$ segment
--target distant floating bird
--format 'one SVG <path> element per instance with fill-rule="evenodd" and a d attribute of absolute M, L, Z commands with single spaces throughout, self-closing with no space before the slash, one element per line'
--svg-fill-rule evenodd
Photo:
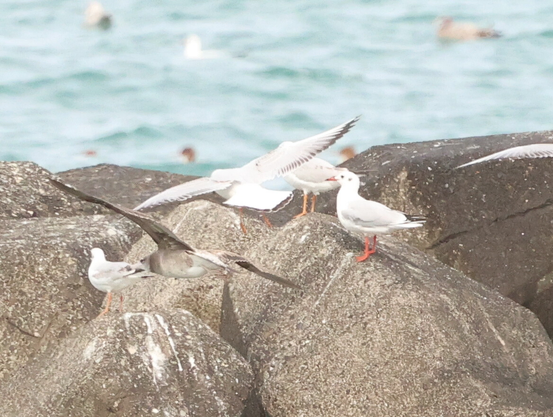
<path fill-rule="evenodd" d="M 196 154 L 193 148 L 189 147 L 185 147 L 180 153 L 181 154 L 183 163 L 190 163 L 195 162 L 196 158 Z"/>
<path fill-rule="evenodd" d="M 533 144 L 509 148 L 469 162 L 456 167 L 456 169 L 492 160 L 510 159 L 514 160 L 518 159 L 535 158 L 540 158 L 553 157 L 553 144 L 547 143 L 541 143 L 539 144 Z"/>
<path fill-rule="evenodd" d="M 342 163 L 356 156 L 356 154 L 355 150 L 353 146 L 343 147 L 339 152 L 340 158 L 340 163 Z"/>
<path fill-rule="evenodd" d="M 89 2 L 89 4 L 85 12 L 85 26 L 90 27 L 96 27 L 101 29 L 106 30 L 110 28 L 112 24 L 112 15 L 106 12 L 106 11 L 100 2 L 96 1 Z"/>
<path fill-rule="evenodd" d="M 437 36 L 442 39 L 459 40 L 471 40 L 485 38 L 497 38 L 503 35 L 501 33 L 491 28 L 480 28 L 472 23 L 464 22 L 454 22 L 452 18 L 447 16 L 445 17 L 438 17 L 435 21 L 439 26 L 437 32 Z"/>
<path fill-rule="evenodd" d="M 88 149 L 88 150 L 83 151 L 83 155 L 89 157 L 93 157 L 97 156 L 97 151 L 96 151 L 92 149 Z"/>
<path fill-rule="evenodd" d="M 212 192 L 216 192 L 227 200 L 223 204 L 239 207 L 241 215 L 243 207 L 264 211 L 271 210 L 282 205 L 291 198 L 292 193 L 288 191 L 269 190 L 261 186 L 262 183 L 287 174 L 293 171 L 333 144 L 350 130 L 360 118 L 358 117 L 317 135 L 295 142 L 282 142 L 279 147 L 239 168 L 214 170 L 210 177 L 202 177 L 168 189 L 146 200 L 134 209 L 137 210 L 162 204 L 178 201 L 183 201 L 195 196 Z M 247 233 L 241 217 L 240 222 L 242 230 Z M 266 223 L 270 224 L 266 218 Z"/>
<path fill-rule="evenodd" d="M 92 258 L 88 271 L 88 276 L 91 283 L 96 289 L 107 293 L 107 300 L 105 309 L 100 313 L 99 317 L 109 312 L 113 293 L 117 293 L 145 278 L 152 277 L 151 273 L 146 272 L 144 268 L 136 267 L 124 262 L 111 262 L 106 260 L 103 250 L 99 248 L 93 248 L 91 251 Z M 123 294 L 120 297 L 120 312 L 123 312 Z"/>
<path fill-rule="evenodd" d="M 100 205 L 124 216 L 138 225 L 156 242 L 158 249 L 135 265 L 130 266 L 136 270 L 143 270 L 155 273 L 166 277 L 179 278 L 196 278 L 204 275 L 211 271 L 221 271 L 226 275 L 237 272 L 234 268 L 237 267 L 254 273 L 264 278 L 284 286 L 298 289 L 302 288 L 291 281 L 261 270 L 254 265 L 247 259 L 237 254 L 230 252 L 218 250 L 209 251 L 196 249 L 184 242 L 171 231 L 145 214 L 110 203 L 100 198 L 92 196 L 51 178 L 50 183 L 57 188 L 82 200 Z"/>
<path fill-rule="evenodd" d="M 376 251 L 377 234 L 389 234 L 394 231 L 404 229 L 421 227 L 426 220 L 424 216 L 415 216 L 406 214 L 389 208 L 383 204 L 365 199 L 358 194 L 360 183 L 359 177 L 355 174 L 348 171 L 330 179 L 327 181 L 337 181 L 341 187 L 337 196 L 337 213 L 339 221 L 346 229 L 355 233 L 359 233 L 365 237 L 365 250 L 363 255 L 356 258 L 357 262 L 363 261 Z M 369 235 L 373 235 L 373 244 L 371 249 L 369 239 Z"/>
<path fill-rule="evenodd" d="M 199 36 L 195 34 L 191 34 L 184 39 L 184 56 L 188 59 L 192 60 L 211 59 L 223 58 L 229 56 L 228 54 L 223 51 L 215 50 L 202 50 L 202 44 L 201 40 Z"/>
<path fill-rule="evenodd" d="M 327 162 L 319 158 L 314 158 L 305 163 L 295 170 L 283 177 L 285 181 L 297 189 L 303 191 L 303 208 L 302 212 L 293 218 L 297 218 L 307 214 L 308 194 L 312 193 L 311 213 L 315 211 L 315 205 L 317 197 L 321 192 L 326 192 L 337 188 L 341 185 L 337 182 L 326 181 L 328 179 L 348 170 L 345 168 L 338 168 Z"/>

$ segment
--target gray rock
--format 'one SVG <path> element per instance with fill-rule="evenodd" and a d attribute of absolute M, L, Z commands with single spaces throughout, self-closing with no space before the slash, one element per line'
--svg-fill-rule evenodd
<path fill-rule="evenodd" d="M 111 314 L 91 322 L 66 339 L 57 347 L 36 358 L 1 388 L 0 416 L 8 417 L 43 417 L 148 416 L 240 416 L 251 388 L 252 374 L 249 366 L 240 355 L 199 320 L 185 310 L 167 312 Z"/>
<path fill-rule="evenodd" d="M 290 290 L 239 277 L 235 278 L 224 299 L 224 313 L 221 329 L 223 336 L 249 359 L 255 371 L 260 403 L 267 414 L 273 416 L 481 416 L 544 416 L 553 414 L 553 346 L 542 326 L 531 312 L 492 290 L 393 238 L 382 238 L 377 253 L 364 263 L 356 263 L 353 257 L 363 249 L 362 241 L 352 237 L 339 226 L 334 218 L 316 214 L 292 222 L 248 251 L 247 256 L 271 267 L 276 272 L 301 281 L 307 290 L 301 295 Z M 254 405 L 248 416 L 257 416 Z"/>
<path fill-rule="evenodd" d="M 8 162 L 0 161 L 0 192 L 2 196 L 2 205 L 0 209 L 0 219 L 11 219 L 24 218 L 70 216 L 82 212 L 88 214 L 97 214 L 102 211 L 98 208 L 88 207 L 84 204 L 60 193 L 47 180 L 53 174 L 31 162 Z"/>
<path fill-rule="evenodd" d="M 73 331 L 100 313 L 104 294 L 93 288 L 87 279 L 87 269 L 90 262 L 90 249 L 97 246 L 103 248 L 111 260 L 121 259 L 141 232 L 134 224 L 107 216 L 95 216 L 60 218 L 41 218 L 25 220 L 0 220 L 0 328 L 0 382 L 30 358 Z"/>
<path fill-rule="evenodd" d="M 552 223 L 553 219 L 553 166 L 550 158 L 512 161 L 493 161 L 455 170 L 458 165 L 509 147 L 533 143 L 553 143 L 553 132 L 548 131 L 437 141 L 372 147 L 343 165 L 354 171 L 371 171 L 360 193 L 365 197 L 413 214 L 425 214 L 430 218 L 424 227 L 398 236 L 474 279 L 495 289 L 519 303 L 528 306 L 537 313 L 549 332 L 553 334 L 552 312 L 553 308 L 553 282 L 549 278 L 553 265 Z M 331 214 L 335 213 L 335 192 L 321 195 L 319 211 Z M 290 216 L 300 208 L 297 198 L 281 215 Z"/>

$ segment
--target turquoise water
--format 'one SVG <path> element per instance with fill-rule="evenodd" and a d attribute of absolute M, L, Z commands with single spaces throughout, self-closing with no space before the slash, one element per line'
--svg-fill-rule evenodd
<path fill-rule="evenodd" d="M 0 160 L 32 160 L 54 172 L 103 162 L 202 175 L 217 167 L 237 166 L 277 146 L 281 141 L 305 138 L 361 114 L 363 119 L 336 147 L 354 145 L 358 151 L 379 144 L 549 129 L 553 129 L 553 3 L 531 0 L 524 2 L 482 1 L 370 1 L 348 0 L 337 2 L 306 0 L 293 1 L 149 1 L 127 0 L 104 2 L 106 9 L 114 15 L 114 26 L 109 32 L 82 28 L 85 2 L 53 0 L 49 1 L 0 1 Z M 485 26 L 492 24 L 506 35 L 502 39 L 460 43 L 438 42 L 432 22 L 439 15 L 448 15 Z M 184 58 L 182 38 L 194 32 L 201 37 L 205 48 L 227 51 L 230 55 L 220 59 L 190 61 Z M 198 163 L 182 165 L 178 152 L 188 145 L 197 149 Z M 326 159 L 338 163 L 336 152 L 326 152 Z M 89 158 L 82 153 L 93 149 L 97 155 Z"/>

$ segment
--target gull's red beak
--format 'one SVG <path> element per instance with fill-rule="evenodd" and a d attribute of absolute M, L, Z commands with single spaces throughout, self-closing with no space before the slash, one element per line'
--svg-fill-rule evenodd
<path fill-rule="evenodd" d="M 337 181 L 336 177 L 332 177 L 327 179 L 325 180 L 327 181 Z"/>

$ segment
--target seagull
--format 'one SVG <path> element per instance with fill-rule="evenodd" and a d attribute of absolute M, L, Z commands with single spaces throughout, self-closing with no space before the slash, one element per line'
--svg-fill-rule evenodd
<path fill-rule="evenodd" d="M 185 38 L 183 42 L 185 46 L 184 50 L 184 54 L 186 58 L 191 60 L 210 59 L 222 58 L 228 56 L 224 51 L 212 50 L 202 50 L 202 44 L 201 40 L 199 36 L 195 34 L 191 34 Z"/>
<path fill-rule="evenodd" d="M 359 233 L 365 236 L 365 250 L 363 255 L 356 258 L 357 262 L 365 261 L 370 255 L 376 252 L 376 234 L 389 234 L 394 231 L 403 229 L 421 227 L 426 220 L 424 216 L 413 216 L 391 209 L 380 203 L 362 198 L 358 193 L 360 182 L 359 177 L 355 174 L 349 171 L 328 179 L 327 181 L 337 181 L 341 187 L 337 196 L 337 212 L 340 223 L 349 231 Z M 369 235 L 373 235 L 373 244 L 371 249 L 369 242 Z"/>
<path fill-rule="evenodd" d="M 167 228 L 146 215 L 142 213 L 113 204 L 100 198 L 91 196 L 85 193 L 51 178 L 51 183 L 57 188 L 82 200 L 103 206 L 124 216 L 138 225 L 156 242 L 158 249 L 131 267 L 141 269 L 167 277 L 180 278 L 193 278 L 200 277 L 211 271 L 221 271 L 226 275 L 237 272 L 236 267 L 242 268 L 281 285 L 301 290 L 300 286 L 288 280 L 261 270 L 254 265 L 247 259 L 234 253 L 220 250 L 208 251 L 194 248 L 183 241 Z"/>
<path fill-rule="evenodd" d="M 110 28 L 112 23 L 112 15 L 106 12 L 101 3 L 97 1 L 93 1 L 89 3 L 89 4 L 85 12 L 85 26 L 92 27 L 96 27 L 101 29 L 106 30 Z"/>
<path fill-rule="evenodd" d="M 88 276 L 91 283 L 96 289 L 107 293 L 107 300 L 105 309 L 100 313 L 99 317 L 109 312 L 112 299 L 112 293 L 117 293 L 145 278 L 153 276 L 143 269 L 131 265 L 125 262 L 111 262 L 105 259 L 105 255 L 103 250 L 99 248 L 93 248 L 91 251 L 91 263 L 88 270 Z M 120 312 L 123 312 L 123 294 L 120 297 Z"/>
<path fill-rule="evenodd" d="M 297 189 L 303 191 L 303 208 L 302 212 L 293 218 L 301 217 L 307 214 L 308 194 L 313 193 L 312 199 L 311 212 L 314 212 L 317 196 L 322 192 L 326 192 L 337 188 L 341 185 L 336 182 L 330 182 L 326 180 L 343 172 L 350 172 L 345 168 L 338 168 L 327 162 L 319 158 L 314 158 L 305 163 L 295 170 L 284 176 L 284 180 Z"/>
<path fill-rule="evenodd" d="M 445 17 L 439 17 L 434 21 L 439 25 L 437 33 L 437 37 L 444 39 L 457 40 L 472 40 L 482 38 L 497 38 L 502 36 L 501 33 L 491 28 L 480 28 L 472 23 L 462 22 L 454 22 L 452 18 L 447 16 Z"/>
<path fill-rule="evenodd" d="M 293 171 L 322 151 L 326 149 L 347 133 L 355 124 L 359 120 L 359 116 L 349 121 L 322 133 L 296 142 L 283 142 L 277 148 L 239 168 L 227 169 L 218 169 L 212 172 L 211 177 L 202 177 L 168 189 L 150 198 L 133 209 L 138 210 L 170 202 L 183 201 L 195 196 L 211 192 L 216 192 L 227 200 L 223 204 L 239 207 L 242 216 L 242 207 L 264 211 L 268 211 L 280 208 L 291 199 L 292 193 L 288 191 L 269 190 L 261 186 L 263 182 L 284 176 Z M 241 216 L 240 224 L 243 232 L 246 233 Z"/>
<path fill-rule="evenodd" d="M 549 143 L 542 143 L 538 144 L 533 144 L 514 147 L 503 150 L 458 166 L 455 169 L 466 167 L 475 164 L 492 160 L 510 159 L 512 160 L 530 158 L 540 158 L 553 157 L 553 144 Z"/>

